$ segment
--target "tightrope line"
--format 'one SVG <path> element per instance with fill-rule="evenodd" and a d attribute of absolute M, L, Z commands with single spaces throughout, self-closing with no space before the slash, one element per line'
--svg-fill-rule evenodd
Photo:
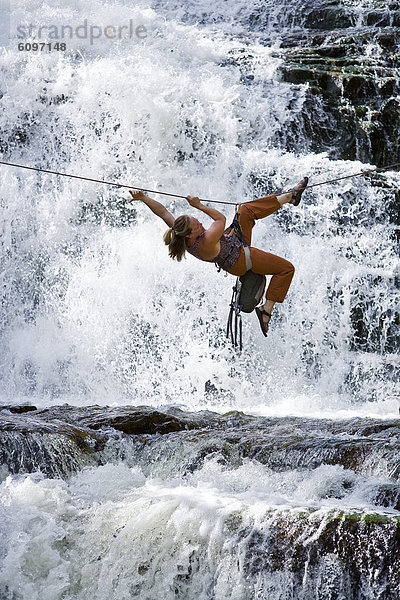
<path fill-rule="evenodd" d="M 118 187 L 131 189 L 151 193 L 186 199 L 186 196 L 173 193 L 156 190 L 147 189 L 140 187 L 119 183 L 71 174 L 45 169 L 1 161 L 0 164 L 14 167 L 66 177 L 109 185 Z M 307 189 L 336 182 L 342 180 L 384 171 L 400 166 L 400 163 L 396 163 L 388 166 L 361 171 L 357 173 L 340 177 L 334 179 L 328 180 L 313 184 L 307 186 Z M 239 203 L 209 199 L 199 199 L 203 202 L 232 205 L 236 205 Z M 286 192 L 279 192 L 280 194 L 284 194 Z"/>

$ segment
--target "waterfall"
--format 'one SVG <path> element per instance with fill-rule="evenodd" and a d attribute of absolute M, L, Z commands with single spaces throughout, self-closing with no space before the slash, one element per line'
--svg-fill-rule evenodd
<path fill-rule="evenodd" d="M 297 271 L 287 301 L 276 312 L 267 345 L 260 336 L 253 314 L 245 321 L 246 350 L 237 357 L 223 335 L 232 282 L 191 257 L 178 266 L 170 261 L 162 241 L 164 226 L 142 205 L 129 206 L 125 190 L 2 167 L 2 190 L 2 395 L 34 398 L 34 403 L 73 402 L 179 404 L 189 407 L 230 408 L 299 414 L 354 409 L 359 414 L 395 414 L 398 313 L 395 308 L 398 265 L 391 203 L 398 176 L 393 173 L 370 180 L 355 179 L 312 189 L 298 211 L 286 206 L 276 215 L 256 225 L 254 244 L 293 261 Z M 359 171 L 369 166 L 356 161 L 331 160 L 326 153 L 309 153 L 304 135 L 294 143 L 293 130 L 300 127 L 307 109 L 306 86 L 283 82 L 279 70 L 282 61 L 273 47 L 213 28 L 214 16 L 203 26 L 177 22 L 166 12 L 140 4 L 132 8 L 122 4 L 114 15 L 122 22 L 130 18 L 148 29 L 146 41 L 88 46 L 85 40 L 70 53 L 22 53 L 11 47 L 2 55 L 3 89 L 1 125 L 3 157 L 35 166 L 227 201 L 245 201 L 274 190 L 290 187 L 306 172 L 314 183 Z M 174 215 L 187 211 L 186 201 L 164 199 Z M 59 19 L 84 17 L 66 5 L 60 10 Z M 91 14 L 106 20 L 110 11 L 93 4 Z M 249 27 L 245 10 L 242 29 Z"/>
<path fill-rule="evenodd" d="M 244 351 L 238 353 L 224 334 L 234 279 L 189 255 L 179 264 L 170 259 L 162 238 L 166 226 L 141 203 L 130 203 L 127 189 L 0 165 L 0 434 L 2 442 L 1 503 L 0 600 L 171 598 L 310 600 L 396 600 L 400 589 L 395 567 L 398 563 L 398 457 L 395 451 L 399 410 L 399 179 L 395 169 L 329 183 L 306 190 L 299 208 L 287 205 L 254 227 L 253 245 L 290 260 L 297 268 L 286 300 L 275 307 L 267 340 L 262 336 L 255 313 L 243 317 Z M 378 0 L 299 1 L 149 0 L 51 4 L 14 0 L 11 14 L 4 2 L 0 38 L 0 160 L 172 193 L 237 203 L 291 188 L 306 174 L 313 185 L 400 161 L 399 9 Z M 175 215 L 195 213 L 183 198 L 156 196 Z M 119 423 L 135 414 L 152 425 L 129 430 Z M 235 206 L 214 205 L 232 220 Z M 20 404 L 30 406 L 31 412 L 18 414 Z"/>

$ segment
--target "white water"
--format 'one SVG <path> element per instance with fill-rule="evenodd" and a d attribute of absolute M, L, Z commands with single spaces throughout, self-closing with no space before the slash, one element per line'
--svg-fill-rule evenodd
<path fill-rule="evenodd" d="M 392 280 L 399 271 L 389 225 L 385 220 L 385 193 L 361 178 L 314 189 L 297 210 L 289 206 L 256 226 L 254 244 L 291 260 L 297 269 L 287 300 L 276 309 L 267 341 L 262 337 L 254 314 L 244 318 L 245 351 L 238 356 L 223 338 L 233 278 L 226 279 L 211 266 L 190 258 L 177 265 L 168 258 L 161 236 L 165 228 L 143 205 L 129 207 L 122 218 L 117 217 L 128 191 L 1 166 L 2 240 L 1 395 L 4 402 L 30 401 L 40 406 L 57 403 L 178 405 L 192 409 L 241 410 L 258 414 L 342 416 L 355 414 L 388 417 L 398 415 L 398 357 L 385 351 L 385 335 L 396 301 Z M 58 3 L 57 9 L 41 3 L 13 2 L 12 28 L 22 22 L 124 24 L 130 20 L 147 28 L 145 40 L 70 40 L 67 52 L 17 52 L 15 38 L 1 54 L 1 130 L 15 142 L 20 131 L 29 138 L 22 146 L 15 145 L 6 160 L 186 194 L 232 201 L 254 199 L 256 192 L 248 180 L 251 174 L 262 175 L 266 182 L 261 194 L 290 186 L 306 173 L 315 182 L 358 171 L 366 166 L 307 153 L 306 139 L 296 155 L 280 149 L 278 139 L 300 115 L 305 88 L 279 82 L 273 49 L 259 44 L 256 35 L 247 47 L 239 36 L 246 33 L 246 5 L 214 4 L 224 25 L 198 24 L 192 17 L 181 22 L 172 2 L 158 5 L 145 0 L 134 3 Z M 383 317 L 382 333 L 371 351 L 350 347 L 353 331 L 349 313 L 361 296 L 372 300 L 364 319 L 371 329 Z M 160 197 L 176 215 L 187 211 L 186 202 Z M 246 56 L 242 71 L 255 77 L 251 83 L 241 80 L 241 70 L 226 59 Z M 136 212 L 137 224 L 121 226 L 129 210 Z M 350 224 L 338 229 L 336 214 L 344 215 Z M 367 217 L 373 206 L 383 222 Z M 210 8 L 197 1 L 190 11 Z M 68 101 L 52 104 L 52 98 L 65 96 Z M 388 174 L 388 182 L 397 183 L 398 175 Z M 215 394 L 207 393 L 209 382 L 217 389 Z M 235 22 L 232 34 L 227 24 Z M 233 213 L 224 207 L 229 220 Z"/>
<path fill-rule="evenodd" d="M 251 460 L 234 470 L 221 467 L 216 460 L 209 460 L 202 469 L 187 479 L 146 479 L 138 468 L 129 468 L 121 464 L 83 470 L 68 482 L 46 479 L 39 475 L 9 478 L 0 486 L 2 538 L 6 540 L 1 552 L 5 556 L 0 573 L 2 590 L 16 591 L 22 600 L 91 599 L 106 600 L 110 599 L 209 598 L 245 600 L 255 598 L 287 598 L 292 573 L 283 571 L 254 577 L 246 573 L 246 560 L 266 551 L 262 544 L 251 547 L 252 536 L 263 535 L 267 541 L 269 530 L 282 519 L 286 525 L 288 536 L 292 528 L 295 541 L 306 547 L 317 540 L 331 520 L 347 510 L 360 516 L 368 509 L 368 497 L 375 482 L 338 467 L 323 466 L 309 472 L 274 473 Z M 340 562 L 332 565 L 332 570 L 324 574 L 324 561 L 334 561 L 333 554 L 320 561 L 319 572 L 321 592 L 335 575 L 338 592 L 345 587 Z M 361 584 L 366 597 L 376 598 L 372 579 Z M 307 569 L 303 577 L 303 597 L 308 598 Z M 351 493 L 345 491 L 349 481 L 353 485 Z M 341 497 L 341 507 L 337 508 L 337 497 Z M 15 572 L 19 574 L 17 587 L 15 581 Z M 394 513 L 386 511 L 388 518 Z"/>

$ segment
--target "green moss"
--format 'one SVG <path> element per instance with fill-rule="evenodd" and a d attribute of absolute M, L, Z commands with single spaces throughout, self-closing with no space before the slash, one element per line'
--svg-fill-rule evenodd
<path fill-rule="evenodd" d="M 362 522 L 375 524 L 394 523 L 400 524 L 400 516 L 395 515 L 391 515 L 376 513 L 372 513 L 350 512 L 340 511 L 339 513 L 335 512 L 332 513 L 332 518 L 328 521 L 344 521 L 351 522 L 362 523 Z"/>

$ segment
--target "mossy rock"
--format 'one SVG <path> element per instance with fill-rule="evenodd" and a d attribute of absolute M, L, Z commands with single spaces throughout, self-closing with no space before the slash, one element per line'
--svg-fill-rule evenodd
<path fill-rule="evenodd" d="M 397 71 L 400 66 L 400 30 L 396 25 L 400 19 L 400 12 L 398 4 L 375 3 L 373 8 L 348 6 L 344 7 L 342 2 L 330 2 L 306 3 L 304 7 L 304 35 L 297 38 L 297 48 L 291 39 L 290 47 L 283 45 L 280 52 L 284 60 L 281 70 L 283 81 L 297 85 L 308 84 L 299 130 L 303 127 L 303 133 L 310 141 L 310 150 L 317 152 L 328 152 L 332 159 L 357 159 L 375 164 L 392 164 L 400 161 L 400 119 L 396 103 L 400 88 Z M 287 150 L 296 150 L 299 142 L 294 134 L 286 139 Z M 370 52 L 371 45 L 375 47 L 375 52 Z M 361 22 L 361 26 L 355 26 L 356 21 Z"/>
<path fill-rule="evenodd" d="M 243 567 L 248 577 L 257 577 L 271 581 L 267 574 L 284 573 L 284 579 L 280 579 L 280 591 L 285 583 L 290 586 L 290 598 L 303 597 L 307 589 L 307 597 L 324 590 L 323 598 L 360 598 L 379 597 L 378 593 L 387 600 L 397 600 L 400 589 L 400 529 L 399 520 L 386 515 L 338 512 L 329 514 L 309 511 L 308 513 L 276 511 L 265 528 L 243 528 L 238 532 L 237 543 L 244 547 Z M 325 595 L 329 590 L 324 581 L 332 583 L 335 576 L 335 595 Z M 337 564 L 337 570 L 332 568 Z"/>

